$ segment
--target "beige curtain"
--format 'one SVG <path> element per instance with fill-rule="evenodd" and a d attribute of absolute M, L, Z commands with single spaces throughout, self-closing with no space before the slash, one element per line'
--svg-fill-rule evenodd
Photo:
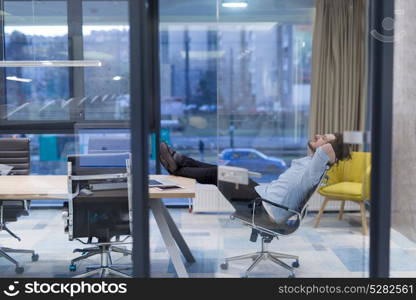
<path fill-rule="evenodd" d="M 367 31 L 367 0 L 316 0 L 316 9 L 313 38 L 312 79 L 311 96 L 310 127 L 310 135 L 348 131 L 363 131 L 365 123 L 366 98 L 367 94 L 366 81 Z"/>

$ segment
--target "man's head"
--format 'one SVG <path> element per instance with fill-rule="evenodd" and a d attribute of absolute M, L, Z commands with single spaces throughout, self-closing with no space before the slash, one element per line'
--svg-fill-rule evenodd
<path fill-rule="evenodd" d="M 320 147 L 326 144 L 331 144 L 332 147 L 335 153 L 336 160 L 343 160 L 350 159 L 351 157 L 349 146 L 343 142 L 343 133 L 334 133 L 336 134 L 331 134 L 317 135 L 308 142 L 308 146 L 313 153 Z"/>

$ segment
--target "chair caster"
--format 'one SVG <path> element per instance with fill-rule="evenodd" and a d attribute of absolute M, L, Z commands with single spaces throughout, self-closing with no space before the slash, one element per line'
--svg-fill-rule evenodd
<path fill-rule="evenodd" d="M 296 278 L 295 274 L 291 274 L 287 277 L 290 278 Z"/>
<path fill-rule="evenodd" d="M 249 277 L 248 274 L 244 274 L 244 275 L 240 277 L 242 278 L 248 278 Z"/>
<path fill-rule="evenodd" d="M 74 272 L 75 272 L 77 268 L 76 269 L 76 265 L 72 264 L 69 266 L 69 271 Z"/>
<path fill-rule="evenodd" d="M 228 268 L 228 263 L 226 262 L 227 263 L 222 263 L 220 266 L 222 270 L 227 270 Z"/>
<path fill-rule="evenodd" d="M 299 262 L 297 259 L 296 261 L 292 263 L 292 267 L 297 268 L 300 266 Z"/>
<path fill-rule="evenodd" d="M 32 262 L 35 262 L 39 260 L 39 255 L 37 254 L 33 254 L 31 258 Z"/>
<path fill-rule="evenodd" d="M 19 266 L 15 268 L 15 273 L 18 274 L 22 274 L 24 271 L 24 267 Z"/>

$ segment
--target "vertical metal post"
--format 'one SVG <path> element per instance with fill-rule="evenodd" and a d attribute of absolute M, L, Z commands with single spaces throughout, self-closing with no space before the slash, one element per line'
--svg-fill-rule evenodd
<path fill-rule="evenodd" d="M 0 124 L 4 121 L 3 119 L 7 114 L 6 103 L 7 105 L 6 94 L 6 68 L 0 68 Z M 6 60 L 5 45 L 5 34 L 4 30 L 5 26 L 5 14 L 0 14 L 0 60 Z M 0 0 L 0 12 L 5 12 L 4 1 Z"/>
<path fill-rule="evenodd" d="M 151 128 L 155 133 L 155 145 L 156 143 L 155 152 L 155 160 L 156 174 L 161 174 L 161 169 L 159 157 L 159 152 L 161 123 L 161 104 L 160 81 L 159 37 L 159 0 L 153 0 L 149 2 L 149 29 L 150 35 L 149 52 L 151 56 L 151 65 L 150 70 L 152 74 L 151 78 L 153 83 L 151 84 L 152 90 L 151 92 L 152 96 L 151 98 L 153 110 L 152 119 L 152 124 Z"/>
<path fill-rule="evenodd" d="M 82 0 L 72 0 L 67 2 L 68 33 L 68 54 L 69 60 L 84 60 L 83 35 L 82 29 L 83 27 L 83 13 Z M 74 98 L 79 100 L 83 98 L 85 94 L 84 85 L 84 67 L 74 67 L 69 69 L 69 97 Z M 77 100 L 70 103 L 70 120 L 75 121 L 84 120 L 84 104 L 80 107 Z"/>
<path fill-rule="evenodd" d="M 394 18 L 394 1 L 390 0 L 371 0 L 370 5 L 370 46 L 371 52 L 369 58 L 369 72 L 370 76 L 369 87 L 372 97 L 372 138 L 371 142 L 372 154 L 371 197 L 370 242 L 370 277 L 374 278 L 385 277 L 389 277 L 391 211 L 392 139 L 393 77 L 393 60 L 394 44 L 387 39 L 383 40 L 381 37 L 392 37 L 392 30 L 388 31 L 383 28 L 382 23 L 385 18 Z M 379 36 L 373 33 L 379 33 Z"/>
<path fill-rule="evenodd" d="M 185 28 L 184 34 L 184 38 L 185 58 L 185 85 L 186 105 L 190 104 L 191 97 L 190 78 L 190 42 L 191 42 L 189 34 L 189 29 L 187 25 Z"/>
<path fill-rule="evenodd" d="M 133 276 L 145 278 L 150 276 L 149 250 L 149 217 L 148 172 L 149 151 L 148 147 L 149 133 L 148 124 L 149 120 L 148 115 L 148 95 L 149 63 L 148 42 L 148 0 L 129 0 L 130 48 L 130 77 L 131 141 L 132 163 L 132 177 L 133 187 L 132 198 L 133 220 L 133 248 L 132 252 L 133 262 Z"/>

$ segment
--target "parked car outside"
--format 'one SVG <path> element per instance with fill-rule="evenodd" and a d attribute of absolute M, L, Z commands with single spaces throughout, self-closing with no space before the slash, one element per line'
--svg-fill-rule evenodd
<path fill-rule="evenodd" d="M 227 149 L 223 150 L 219 157 L 220 159 L 220 164 L 239 167 L 245 168 L 251 171 L 278 176 L 284 172 L 287 168 L 286 163 L 281 159 L 273 157 L 268 156 L 261 152 L 255 149 L 249 148 L 236 148 L 234 149 Z"/>

